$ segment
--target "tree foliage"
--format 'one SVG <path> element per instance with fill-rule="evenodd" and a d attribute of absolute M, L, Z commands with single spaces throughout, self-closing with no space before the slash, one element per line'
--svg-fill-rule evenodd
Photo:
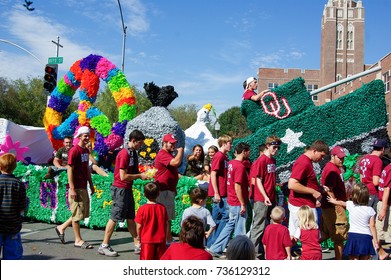
<path fill-rule="evenodd" d="M 10 81 L 0 77 L 0 117 L 11 121 L 17 124 L 39 127 L 43 127 L 43 117 L 46 107 L 48 97 L 43 88 L 43 79 L 39 78 L 29 78 L 25 81 L 21 79 Z M 65 112 L 63 118 L 66 119 L 71 113 L 77 109 L 77 106 L 76 102 L 72 102 Z"/>
<path fill-rule="evenodd" d="M 219 135 L 225 134 L 229 135 L 234 138 L 243 138 L 251 134 L 251 132 L 248 128 L 247 123 L 245 117 L 241 115 L 240 107 L 232 107 L 226 111 L 221 114 L 218 118 L 218 120 L 221 126 Z"/>
<path fill-rule="evenodd" d="M 198 112 L 197 108 L 195 104 L 192 104 L 188 105 L 181 105 L 177 107 L 168 108 L 168 109 L 172 116 L 178 123 L 180 127 L 184 130 L 185 130 L 195 123 L 197 119 L 197 112 Z"/>

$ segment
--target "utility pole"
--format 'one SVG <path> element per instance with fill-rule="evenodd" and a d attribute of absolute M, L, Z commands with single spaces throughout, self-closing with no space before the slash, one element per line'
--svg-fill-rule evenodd
<path fill-rule="evenodd" d="M 122 24 L 123 34 L 123 38 L 122 55 L 122 65 L 121 69 L 123 73 L 124 71 L 124 67 L 125 51 L 126 36 L 126 32 L 127 26 L 124 25 L 123 15 L 122 14 L 122 10 L 120 2 L 120 0 L 118 0 L 118 2 L 120 13 Z"/>
<path fill-rule="evenodd" d="M 63 48 L 63 46 L 59 43 L 60 39 L 58 35 L 57 38 L 57 42 L 52 40 L 52 41 L 56 46 L 56 57 L 59 57 L 59 47 Z"/>

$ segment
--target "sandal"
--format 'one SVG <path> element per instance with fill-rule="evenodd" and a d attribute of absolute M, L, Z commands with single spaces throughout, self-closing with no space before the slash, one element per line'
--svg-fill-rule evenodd
<path fill-rule="evenodd" d="M 391 254 L 386 252 L 383 248 L 380 248 L 378 251 L 378 259 L 381 260 L 390 260 L 391 258 Z M 380 256 L 382 255 L 383 257 Z"/>
<path fill-rule="evenodd" d="M 80 245 L 74 244 L 74 248 L 75 247 L 83 249 L 92 249 L 93 247 L 93 245 L 92 245 L 86 241 L 85 241 Z"/>
<path fill-rule="evenodd" d="M 56 225 L 55 230 L 62 244 L 63 244 L 67 243 L 65 241 L 65 233 L 61 234 L 57 227 Z"/>

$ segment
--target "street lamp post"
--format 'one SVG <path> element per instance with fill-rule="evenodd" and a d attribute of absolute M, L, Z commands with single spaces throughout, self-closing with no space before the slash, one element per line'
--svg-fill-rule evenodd
<path fill-rule="evenodd" d="M 122 55 L 122 65 L 121 69 L 123 73 L 124 72 L 124 68 L 125 52 L 126 36 L 126 32 L 127 26 L 125 26 L 123 18 L 122 10 L 120 2 L 120 0 L 118 0 L 118 2 L 120 13 L 122 25 L 123 33 L 123 38 Z"/>
<path fill-rule="evenodd" d="M 220 125 L 218 121 L 216 121 L 214 127 L 216 134 L 216 138 L 218 138 L 218 133 L 220 129 Z"/>

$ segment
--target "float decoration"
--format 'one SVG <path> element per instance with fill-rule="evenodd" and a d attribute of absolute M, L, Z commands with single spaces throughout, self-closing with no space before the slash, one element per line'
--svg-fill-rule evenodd
<path fill-rule="evenodd" d="M 20 147 L 20 143 L 21 142 L 17 141 L 14 143 L 11 136 L 10 135 L 6 135 L 5 140 L 3 144 L 0 144 L 0 156 L 6 153 L 11 153 L 15 155 L 17 161 L 23 161 L 24 159 L 24 153 L 28 152 L 30 148 L 26 147 Z"/>
<path fill-rule="evenodd" d="M 57 86 L 51 94 L 44 116 L 43 121 L 46 131 L 54 149 L 57 150 L 62 146 L 62 141 L 65 136 L 73 136 L 78 127 L 85 126 L 92 128 L 91 138 L 94 143 L 94 150 L 100 155 L 104 155 L 114 150 L 123 144 L 123 138 L 125 133 L 127 122 L 134 118 L 136 114 L 134 93 L 126 79 L 125 75 L 112 63 L 107 59 L 101 56 L 91 54 L 85 58 L 77 61 L 73 64 L 67 74 L 58 82 Z M 112 125 L 109 120 L 97 107 L 93 106 L 97 98 L 100 83 L 100 79 L 106 82 L 112 94 L 118 109 L 118 122 Z M 76 90 L 79 90 L 79 102 L 77 111 L 73 112 L 67 119 L 62 122 L 63 114 L 71 102 Z"/>

